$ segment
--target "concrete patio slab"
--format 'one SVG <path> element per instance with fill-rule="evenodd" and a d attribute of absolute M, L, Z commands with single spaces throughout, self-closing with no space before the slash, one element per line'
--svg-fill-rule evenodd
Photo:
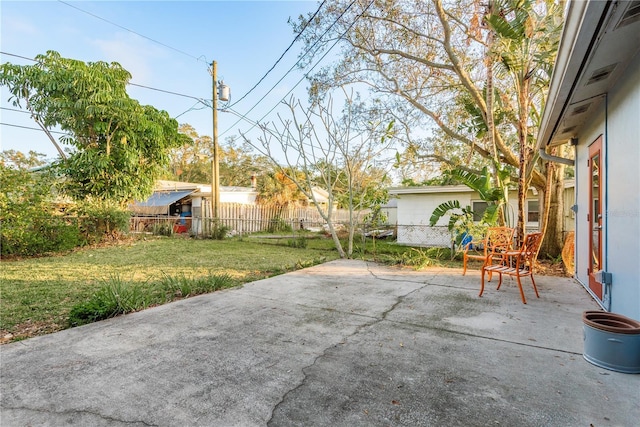
<path fill-rule="evenodd" d="M 360 426 L 635 426 L 640 418 L 640 375 L 621 374 L 591 365 L 582 358 L 582 311 L 598 308 L 583 288 L 570 278 L 537 277 L 541 298 L 536 298 L 527 278 L 524 285 L 529 304 L 523 306 L 516 286 L 507 280 L 498 292 L 491 283 L 479 299 L 479 274 L 473 271 L 463 277 L 460 270 L 432 268 L 420 272 L 358 261 L 340 260 L 249 284 L 239 288 L 187 299 L 152 309 L 0 347 L 0 426 L 70 425 L 93 426 Z"/>

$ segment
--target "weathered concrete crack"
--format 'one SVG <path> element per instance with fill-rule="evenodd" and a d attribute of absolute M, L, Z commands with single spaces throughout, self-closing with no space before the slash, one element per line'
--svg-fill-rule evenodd
<path fill-rule="evenodd" d="M 349 338 L 357 335 L 364 329 L 386 320 L 386 316 L 396 308 L 406 297 L 428 285 L 427 283 L 403 295 L 396 297 L 396 301 L 386 310 L 381 313 L 380 317 L 367 316 L 362 314 L 341 312 L 336 310 L 329 310 L 336 312 L 353 316 L 365 317 L 371 320 L 355 327 L 353 332 L 342 337 L 341 342 L 348 340 Z M 270 425 L 277 410 L 287 399 L 290 394 L 294 393 L 305 385 L 308 377 L 307 370 L 315 366 L 318 361 L 325 356 L 330 349 L 335 348 L 338 344 L 334 344 L 328 347 L 327 347 L 315 358 L 311 364 L 302 368 L 303 377 L 299 384 L 285 393 L 279 402 L 275 405 L 267 422 L 267 425 Z M 318 309 L 328 310 L 330 309 L 319 307 L 311 307 L 303 305 L 304 307 Z M 369 268 L 367 263 L 367 269 L 373 274 Z M 423 282 L 414 282 L 418 284 Z"/>
<path fill-rule="evenodd" d="M 145 421 L 141 420 L 130 421 L 128 420 L 123 420 L 86 410 L 76 410 L 56 411 L 37 408 L 23 407 L 16 407 L 1 405 L 2 410 L 30 411 L 45 414 L 67 415 L 74 414 L 87 414 L 95 416 L 111 422 L 118 422 L 124 424 L 130 424 L 134 425 L 138 424 L 153 427 L 157 427 L 157 424 L 151 424 Z"/>
<path fill-rule="evenodd" d="M 327 347 L 314 359 L 312 363 L 302 368 L 303 377 L 299 384 L 285 393 L 279 402 L 275 405 L 267 422 L 267 425 L 270 425 L 277 410 L 287 399 L 290 394 L 294 393 L 305 385 L 308 377 L 307 370 L 315 366 L 318 361 L 326 355 L 329 350 L 337 347 L 338 343 L 343 342 L 359 333 L 361 329 L 371 326 L 383 320 L 379 318 L 361 315 L 357 316 L 366 317 L 372 320 L 372 321 L 363 324 L 356 327 L 353 332 L 342 337 L 340 341 Z M 344 313 L 353 315 L 355 313 Z"/>

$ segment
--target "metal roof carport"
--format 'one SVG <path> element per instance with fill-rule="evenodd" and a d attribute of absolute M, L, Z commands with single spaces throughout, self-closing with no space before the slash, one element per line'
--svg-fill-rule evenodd
<path fill-rule="evenodd" d="M 151 215 L 168 215 L 170 205 L 192 194 L 196 190 L 188 190 L 184 191 L 167 191 L 155 192 L 144 202 L 136 201 L 130 205 L 130 209 L 134 214 Z"/>

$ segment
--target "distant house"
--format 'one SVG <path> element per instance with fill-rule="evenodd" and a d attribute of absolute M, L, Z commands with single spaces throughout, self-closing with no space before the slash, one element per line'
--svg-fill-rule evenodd
<path fill-rule="evenodd" d="M 211 196 L 211 184 L 188 183 L 176 181 L 158 180 L 153 193 L 146 201 L 136 201 L 130 205 L 130 209 L 134 214 L 145 215 L 178 215 L 182 212 L 190 212 L 196 216 L 209 216 L 209 207 L 203 208 L 208 203 L 203 203 L 203 200 L 209 200 Z M 256 190 L 250 187 L 220 186 L 220 203 L 254 204 L 258 194 Z"/>
<path fill-rule="evenodd" d="M 541 157 L 551 161 L 573 164 L 573 160 L 549 156 L 545 153 L 545 148 L 568 143 L 575 149 L 575 276 L 604 309 L 640 320 L 640 172 L 640 1 L 573 1 L 568 4 L 566 20 L 537 142 Z"/>
<path fill-rule="evenodd" d="M 389 194 L 396 199 L 397 242 L 401 244 L 425 246 L 450 246 L 451 236 L 446 227 L 449 221 L 449 216 L 445 216 L 439 220 L 434 228 L 429 226 L 430 218 L 434 210 L 441 204 L 448 201 L 457 200 L 461 207 L 470 206 L 479 221 L 487 206 L 487 202 L 483 201 L 477 192 L 464 185 L 397 187 L 389 189 Z M 526 227 L 528 231 L 538 230 L 539 225 L 539 207 L 537 191 L 529 190 L 525 210 Z M 573 181 L 568 179 L 565 183 L 565 206 L 564 219 L 565 231 L 573 230 L 573 213 L 569 208 L 573 203 Z M 518 208 L 517 201 L 517 190 L 509 191 L 509 205 L 506 211 L 508 223 L 516 225 Z"/>
<path fill-rule="evenodd" d="M 201 232 L 202 223 L 199 219 L 212 217 L 210 204 L 211 194 L 211 184 L 188 183 L 176 181 L 158 180 L 154 192 L 146 201 L 136 201 L 129 206 L 129 210 L 136 216 L 162 216 L 191 218 L 182 221 L 183 225 L 196 228 L 190 231 Z M 220 202 L 248 205 L 254 205 L 258 192 L 252 187 L 220 186 Z M 145 227 L 145 223 L 141 221 L 142 227 Z"/>

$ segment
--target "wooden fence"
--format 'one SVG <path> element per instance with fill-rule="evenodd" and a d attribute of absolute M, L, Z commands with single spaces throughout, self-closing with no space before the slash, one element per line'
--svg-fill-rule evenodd
<path fill-rule="evenodd" d="M 315 207 L 293 207 L 281 208 L 269 206 L 232 203 L 222 203 L 219 208 L 219 218 L 218 223 L 227 227 L 235 234 L 245 234 L 259 232 L 275 232 L 296 229 L 321 229 L 326 223 Z M 213 219 L 209 217 L 184 217 L 150 216 L 144 217 L 138 216 L 131 219 L 131 230 L 138 232 L 156 232 L 161 228 L 166 231 L 166 228 L 181 232 L 189 232 L 196 235 L 209 234 L 213 224 Z M 349 219 L 349 210 L 334 209 L 332 213 L 333 224 L 347 223 Z M 368 211 L 360 212 L 360 218 L 367 213 Z"/>

